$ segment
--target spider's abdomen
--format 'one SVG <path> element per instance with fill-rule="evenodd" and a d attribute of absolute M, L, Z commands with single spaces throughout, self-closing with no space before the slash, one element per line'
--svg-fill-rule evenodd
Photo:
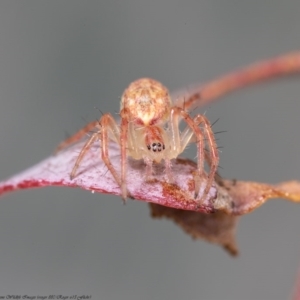
<path fill-rule="evenodd" d="M 164 123 L 167 119 L 170 111 L 171 104 L 171 100 L 167 88 L 157 81 L 149 78 L 142 78 L 131 83 L 124 93 L 122 97 L 121 104 L 121 110 L 125 108 L 126 115 L 129 119 L 137 124 L 142 125 L 153 125 L 160 124 Z"/>

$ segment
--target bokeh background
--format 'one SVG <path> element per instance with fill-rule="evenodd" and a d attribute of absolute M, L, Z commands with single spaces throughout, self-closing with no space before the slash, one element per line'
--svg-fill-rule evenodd
<path fill-rule="evenodd" d="M 258 60 L 300 49 L 300 2 L 296 0 L 239 1 L 177 0 L 79 1 L 1 0 L 0 5 L 0 177 L 4 179 L 38 162 L 51 154 L 56 145 L 68 134 L 72 134 L 86 123 L 99 117 L 99 110 L 113 113 L 119 111 L 119 100 L 124 89 L 131 81 L 144 76 L 153 77 L 161 81 L 172 90 L 197 82 L 204 82 L 216 76 Z M 250 299 L 288 299 L 291 295 L 300 260 L 300 206 L 280 200 L 272 200 L 256 211 L 240 219 L 237 235 L 241 255 L 233 260 L 220 248 L 202 241 L 194 241 L 168 220 L 151 220 L 146 203 L 131 201 L 124 207 L 119 197 L 95 194 L 78 189 L 44 188 L 13 193 L 2 197 L 0 205 L 0 295 L 91 295 L 93 299 Z M 224 147 L 221 156 L 221 173 L 224 177 L 273 183 L 291 179 L 300 179 L 300 120 L 300 77 L 291 77 L 246 89 L 228 96 L 206 109 L 206 114 L 212 122 L 220 118 L 214 129 L 228 131 L 219 135 L 219 145 Z M 191 150 L 184 155 L 194 158 L 195 153 Z"/>

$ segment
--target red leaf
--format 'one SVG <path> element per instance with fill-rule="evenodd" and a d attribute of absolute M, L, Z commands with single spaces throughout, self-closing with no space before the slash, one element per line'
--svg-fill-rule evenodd
<path fill-rule="evenodd" d="M 101 159 L 100 150 L 100 145 L 97 143 L 89 150 L 82 162 L 78 171 L 78 175 L 71 181 L 70 174 L 78 154 L 82 147 L 82 142 L 78 144 L 43 161 L 29 169 L 1 183 L 0 184 L 0 194 L 10 191 L 27 188 L 49 186 L 57 186 L 80 187 L 87 190 L 104 193 L 120 195 L 120 189 L 110 173 Z M 173 185 L 166 182 L 163 165 L 158 165 L 156 169 L 155 181 L 150 183 L 145 182 L 144 165 L 142 161 L 129 160 L 127 171 L 127 186 L 132 198 L 139 200 L 152 202 L 158 204 L 188 210 L 195 210 L 205 212 L 209 212 L 213 210 L 210 200 L 216 198 L 216 188 L 211 188 L 208 199 L 200 206 L 198 200 L 193 198 L 194 193 L 193 174 L 195 167 L 194 163 L 185 160 L 177 159 L 174 163 L 172 168 L 176 181 Z M 110 155 L 112 163 L 118 172 L 120 172 L 120 159 L 119 148 L 117 144 L 111 142 L 110 147 Z"/>
<path fill-rule="evenodd" d="M 172 169 L 174 176 L 175 182 L 171 184 L 167 182 L 162 163 L 157 165 L 155 171 L 155 180 L 149 183 L 145 181 L 145 167 L 143 161 L 129 160 L 127 170 L 127 185 L 131 198 L 179 209 L 209 213 L 217 211 L 223 211 L 228 214 L 239 215 L 247 213 L 263 204 L 267 199 L 282 197 L 294 201 L 300 201 L 300 183 L 296 181 L 287 182 L 274 186 L 262 183 L 248 182 L 216 178 L 207 198 L 200 204 L 201 191 L 198 199 L 194 199 L 195 189 L 195 181 L 194 176 L 196 169 L 196 163 L 186 159 L 177 158 L 173 163 Z M 83 143 L 78 143 L 72 147 L 39 163 L 31 168 L 0 183 L 0 195 L 6 192 L 28 188 L 50 186 L 80 187 L 89 191 L 119 195 L 121 194 L 119 187 L 106 167 L 100 156 L 100 146 L 97 142 L 88 152 L 82 162 L 75 178 L 71 180 L 69 176 L 78 154 L 82 147 Z M 109 151 L 112 163 L 118 172 L 120 172 L 120 163 L 119 146 L 111 142 Z M 201 192 L 203 191 L 206 182 L 202 181 Z"/>

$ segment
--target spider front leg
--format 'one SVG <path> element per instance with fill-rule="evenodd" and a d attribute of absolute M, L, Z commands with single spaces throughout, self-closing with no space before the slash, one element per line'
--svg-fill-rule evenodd
<path fill-rule="evenodd" d="M 209 190 L 213 183 L 214 179 L 217 174 L 217 171 L 219 163 L 219 154 L 214 134 L 210 123 L 206 117 L 202 115 L 197 115 L 194 120 L 198 125 L 203 124 L 203 130 L 208 148 L 209 153 L 208 154 L 209 158 L 207 161 L 209 165 L 210 169 L 206 187 L 203 194 L 206 195 L 208 194 Z"/>
<path fill-rule="evenodd" d="M 187 145 L 191 140 L 194 135 L 197 136 L 197 154 L 198 162 L 197 167 L 198 174 L 197 178 L 202 179 L 204 176 L 204 141 L 203 134 L 198 126 L 185 110 L 180 107 L 173 107 L 170 112 L 170 117 L 169 128 L 171 135 L 171 158 L 175 158 L 184 151 Z M 188 126 L 186 128 L 181 134 L 179 128 L 179 123 L 181 119 L 184 119 Z M 199 179 L 195 183 L 195 193 L 194 197 L 197 198 L 200 188 L 201 184 L 198 184 Z"/>
<path fill-rule="evenodd" d="M 211 153 L 211 159 L 209 160 L 210 172 L 207 178 L 206 185 L 201 197 L 202 201 L 206 198 L 213 183 L 215 175 L 217 170 L 219 159 L 218 151 L 216 145 L 213 133 L 209 122 L 205 116 L 197 115 L 193 120 L 186 111 L 179 107 L 175 107 L 171 109 L 170 122 L 170 130 L 172 134 L 173 148 L 172 146 L 173 154 L 179 155 L 193 139 L 195 135 L 197 142 L 197 167 L 198 174 L 200 179 L 205 177 L 204 165 L 205 159 L 205 148 L 204 137 Z M 187 124 L 188 126 L 180 135 L 179 130 L 179 123 L 181 117 Z M 198 196 L 200 189 L 201 184 L 196 185 L 195 194 L 195 198 Z M 198 127 L 202 124 L 202 128 Z"/>
<path fill-rule="evenodd" d="M 128 193 L 126 185 L 126 164 L 127 158 L 126 153 L 128 126 L 128 120 L 121 118 L 121 129 L 120 131 L 118 125 L 110 114 L 104 114 L 100 120 L 101 130 L 101 143 L 102 141 L 101 150 L 101 154 L 102 158 L 108 169 L 110 171 L 118 185 L 120 186 L 123 200 L 125 204 Z M 120 144 L 121 150 L 121 179 L 110 160 L 108 150 L 109 138 L 111 138 Z"/>
<path fill-rule="evenodd" d="M 82 161 L 85 155 L 95 141 L 99 139 L 101 143 L 101 157 L 109 171 L 110 171 L 116 182 L 120 187 L 122 191 L 122 197 L 125 202 L 128 193 L 127 192 L 125 181 L 125 171 L 126 161 L 124 161 L 124 156 L 126 160 L 126 151 L 123 156 L 121 152 L 121 178 L 112 164 L 109 155 L 109 143 L 111 140 L 121 145 L 122 149 L 122 144 L 126 145 L 127 139 L 123 137 L 126 133 L 122 132 L 122 135 L 120 135 L 120 130 L 118 125 L 110 114 L 104 114 L 99 121 L 93 123 L 100 129 L 97 132 L 91 135 L 91 136 L 84 145 L 79 154 L 77 158 L 74 166 L 70 175 L 71 180 L 76 176 L 76 172 Z M 86 133 L 86 129 L 91 127 L 92 122 L 83 129 L 67 140 L 61 144 L 64 147 L 76 141 L 82 137 Z M 121 127 L 122 130 L 122 124 Z"/>
<path fill-rule="evenodd" d="M 115 177 L 113 171 L 109 166 L 113 167 L 108 157 L 108 148 L 107 146 L 108 142 L 108 138 L 118 143 L 119 143 L 119 129 L 117 124 L 109 114 L 105 114 L 99 121 L 95 121 L 89 124 L 65 141 L 61 145 L 65 144 L 66 146 L 71 143 L 73 143 L 83 137 L 86 132 L 88 128 L 92 128 L 92 124 L 97 125 L 98 131 L 92 134 L 86 142 L 80 152 L 77 158 L 69 178 L 73 179 L 76 175 L 76 172 L 79 166 L 85 155 L 92 145 L 97 139 L 97 138 L 102 141 L 101 150 L 102 148 L 102 156 L 103 160 L 113 175 Z M 119 185 L 120 179 L 119 181 L 115 178 L 115 179 Z"/>

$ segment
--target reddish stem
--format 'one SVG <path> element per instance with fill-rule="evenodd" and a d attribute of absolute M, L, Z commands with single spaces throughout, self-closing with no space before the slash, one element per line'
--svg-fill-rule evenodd
<path fill-rule="evenodd" d="M 300 270 L 298 270 L 297 278 L 294 289 L 292 293 L 292 298 L 290 299 L 295 300 L 300 300 Z"/>
<path fill-rule="evenodd" d="M 218 98 L 228 93 L 249 85 L 276 77 L 300 72 L 300 52 L 294 52 L 268 60 L 262 61 L 239 70 L 220 77 L 203 85 L 192 94 L 184 103 L 184 107 L 191 109 L 197 105 L 206 105 Z"/>

